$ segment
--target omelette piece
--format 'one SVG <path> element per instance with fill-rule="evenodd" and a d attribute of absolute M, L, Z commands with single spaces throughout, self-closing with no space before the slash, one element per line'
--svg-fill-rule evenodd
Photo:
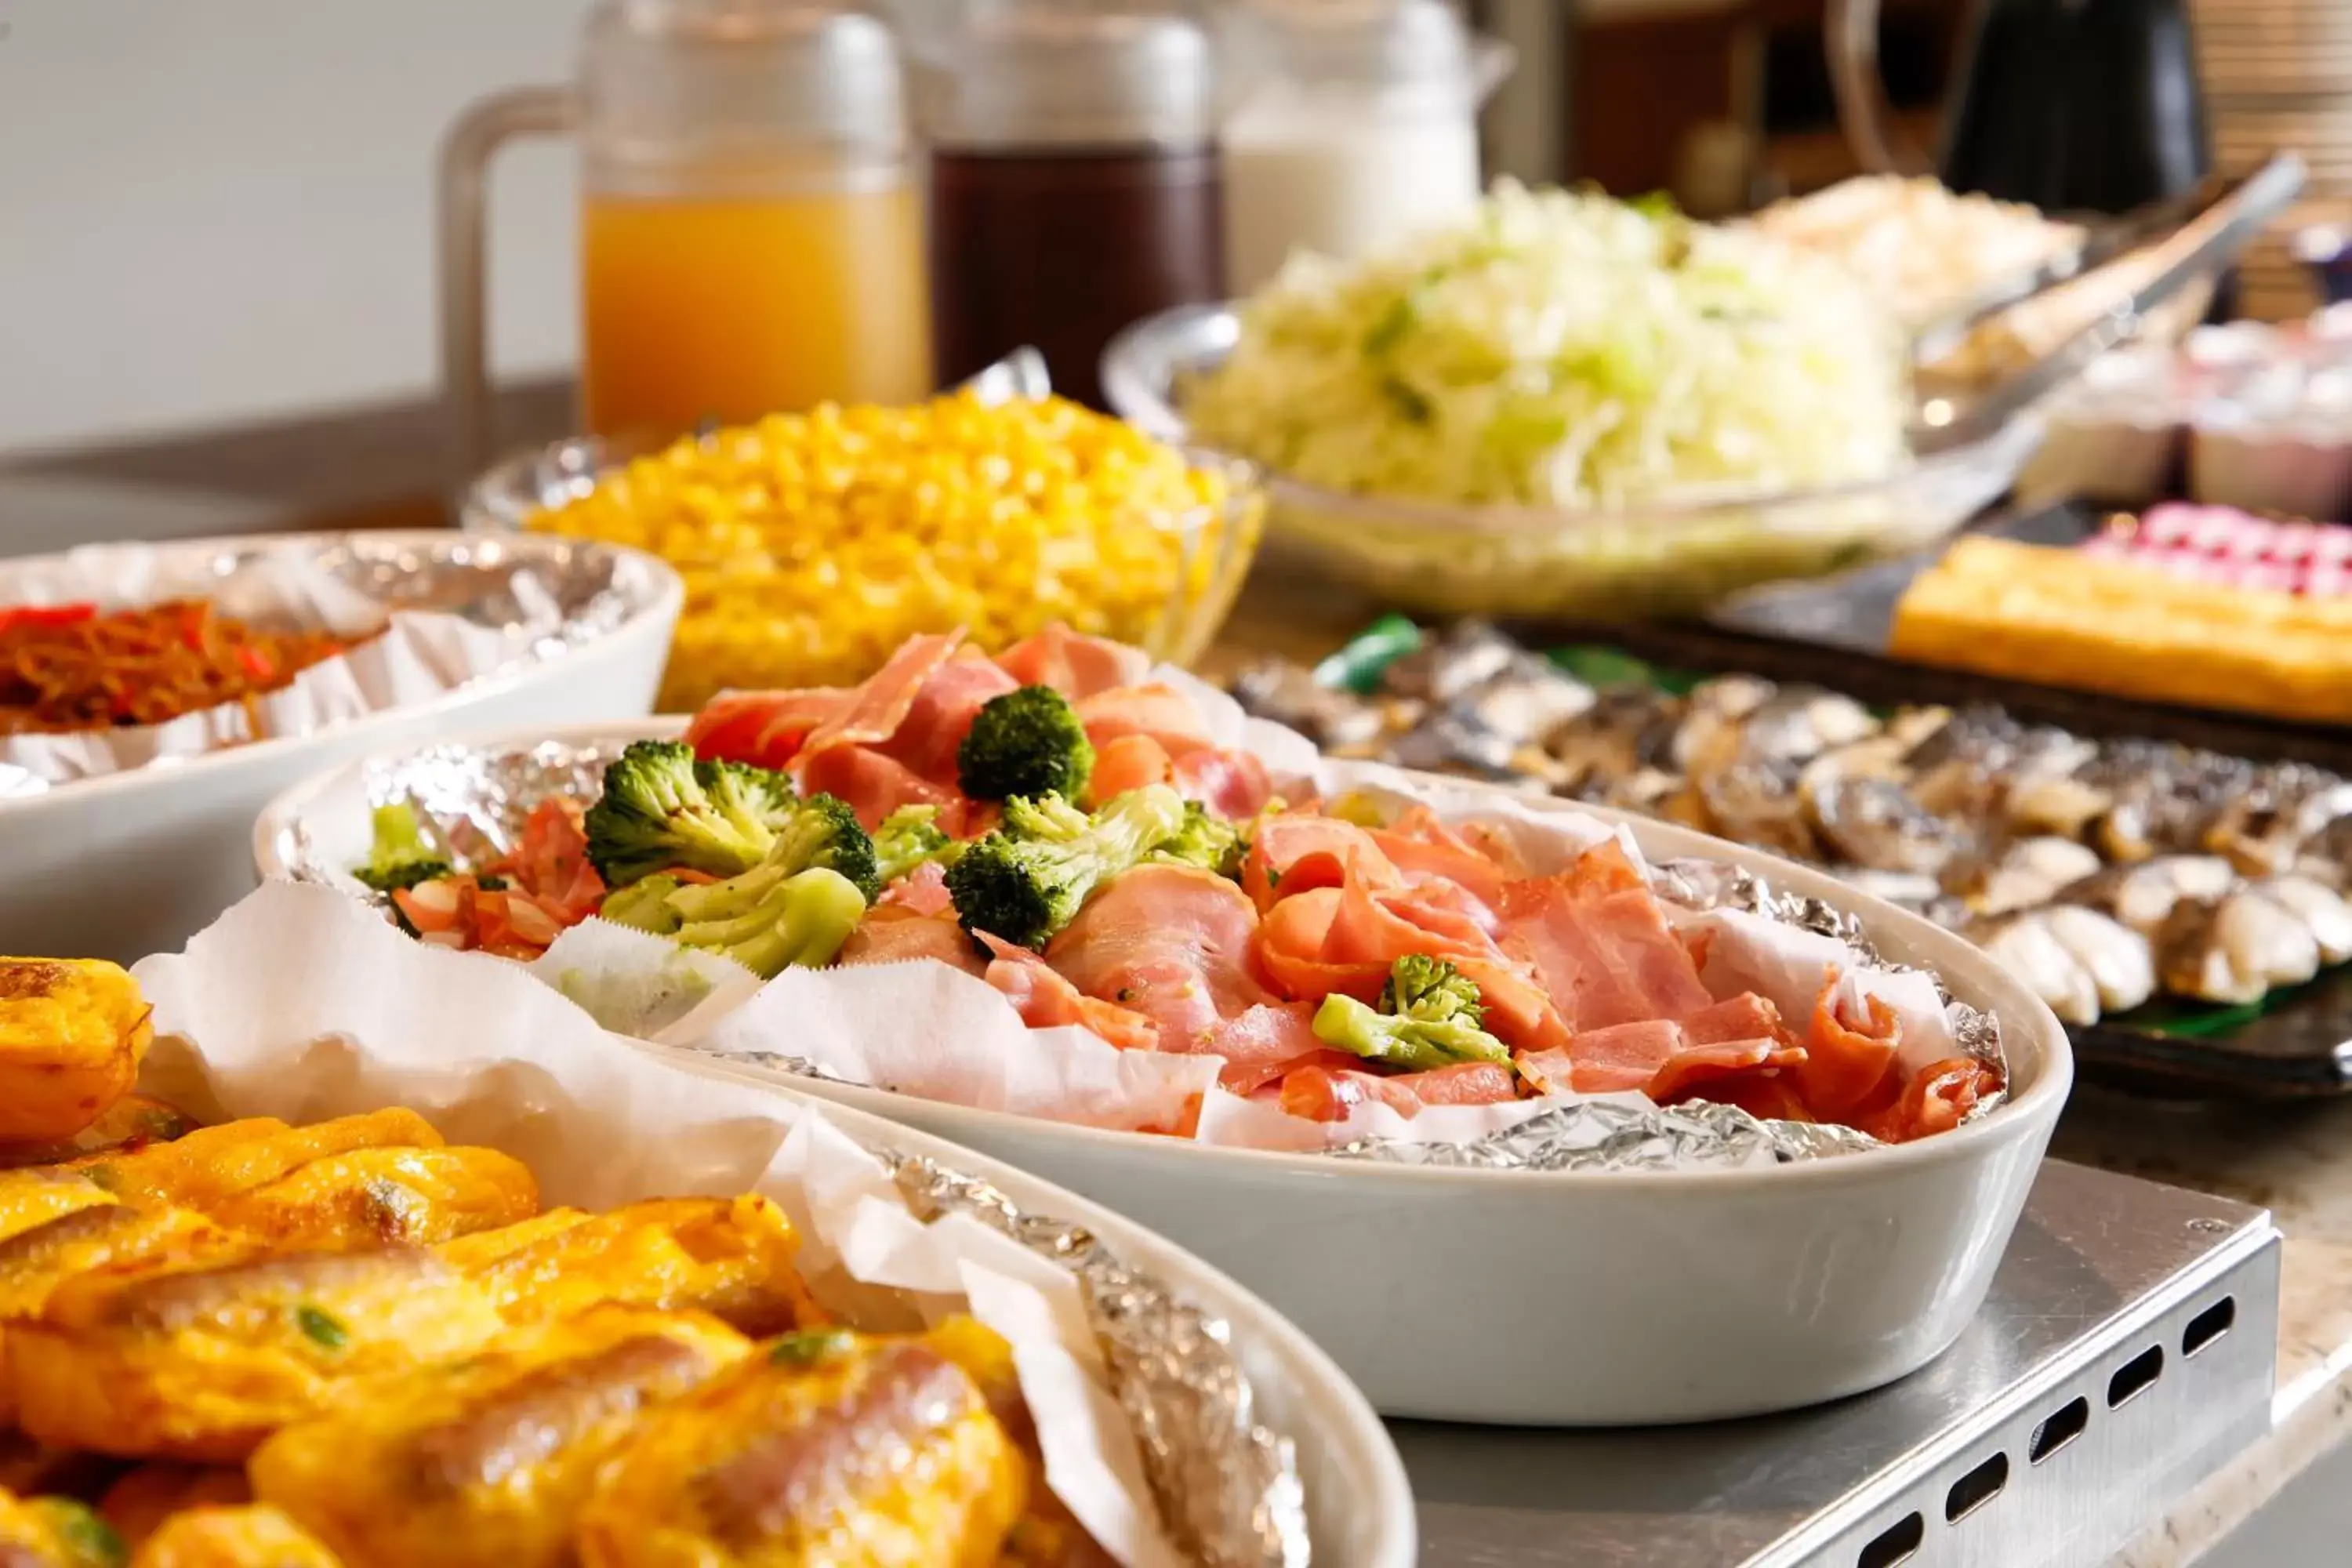
<path fill-rule="evenodd" d="M 97 1511 L 130 1548 L 136 1548 L 154 1535 L 173 1515 L 193 1508 L 234 1509 L 252 1502 L 253 1491 L 244 1470 L 231 1467 L 194 1467 L 168 1464 L 146 1464 L 125 1472 L 105 1491 Z"/>
<path fill-rule="evenodd" d="M 489 1353 L 422 1373 L 327 1416 L 284 1428 L 262 1446 L 248 1464 L 257 1495 L 309 1528 L 354 1568 L 394 1568 L 430 1562 L 436 1568 L 561 1568 L 570 1563 L 573 1527 L 601 1464 L 648 1408 L 691 1392 L 751 1353 L 751 1342 L 712 1318 L 604 1306 L 566 1321 L 511 1331 Z"/>
<path fill-rule="evenodd" d="M 48 1497 L 26 1500 L 0 1492 L 0 1568 L 121 1568 L 125 1555 L 122 1542 L 113 1531 L 87 1506 L 70 1500 Z"/>
<path fill-rule="evenodd" d="M 0 1144 L 0 1172 L 32 1165 L 58 1164 L 106 1152 L 129 1152 L 153 1143 L 172 1142 L 198 1127 L 195 1118 L 161 1100 L 135 1093 L 123 1096 L 103 1110 L 89 1125 L 70 1137 L 51 1142 Z"/>
<path fill-rule="evenodd" d="M 130 1560 L 130 1568 L 343 1568 L 331 1552 L 277 1510 L 262 1506 L 200 1507 L 174 1516 L 139 1547 Z"/>
<path fill-rule="evenodd" d="M 39 1227 L 79 1209 L 116 1205 L 119 1200 L 110 1191 L 83 1173 L 52 1167 L 37 1167 L 0 1173 L 0 1239 Z"/>
<path fill-rule="evenodd" d="M 112 1203 L 78 1209 L 0 1241 L 0 1321 L 37 1316 L 58 1284 L 99 1268 L 169 1256 L 186 1263 L 237 1258 L 252 1254 L 253 1241 L 194 1211 L 182 1208 L 142 1208 Z"/>
<path fill-rule="evenodd" d="M 222 1201 L 276 1183 L 312 1162 L 366 1148 L 440 1148 L 442 1137 L 415 1112 L 397 1108 L 295 1128 L 270 1117 L 249 1119 L 194 1131 L 175 1141 L 124 1153 L 111 1153 L 79 1162 L 73 1166 L 127 1201 L 182 1205 L 208 1212 Z"/>
<path fill-rule="evenodd" d="M 104 961 L 0 958 L 0 1142 L 48 1142 L 71 1138 L 90 1125 L 107 1107 L 131 1089 L 152 1036 L 148 1006 L 132 977 L 119 966 Z"/>
<path fill-rule="evenodd" d="M 15 1418 L 15 1392 L 5 1362 L 6 1321 L 37 1315 L 57 1284 L 98 1268 L 166 1254 L 187 1259 L 225 1258 L 250 1252 L 250 1243 L 190 1210 L 146 1210 L 111 1201 L 76 1209 L 0 1241 L 0 1423 Z"/>
<path fill-rule="evenodd" d="M 582 1568 L 983 1568 L 996 1563 L 1024 1506 L 1023 1461 L 968 1373 L 936 1349 L 916 1339 L 864 1339 L 840 1329 L 817 1329 L 777 1339 L 704 1389 L 651 1413 L 606 1467 L 580 1520 L 577 1542 Z"/>
<path fill-rule="evenodd" d="M 229 1260 L 164 1256 L 65 1280 L 52 1291 L 40 1316 L 10 1324 L 1 1343 L 22 1429 L 42 1442 L 125 1457 L 221 1463 L 239 1461 L 278 1426 L 331 1409 L 374 1382 L 482 1349 L 504 1326 L 488 1295 L 426 1250 L 404 1247 L 364 1252 L 272 1255 L 257 1250 Z"/>
<path fill-rule="evenodd" d="M 453 1242 L 440 1250 L 444 1259 L 480 1282 L 512 1321 L 566 1316 L 599 1300 L 709 1313 L 749 1333 L 762 1336 L 825 1321 L 793 1263 L 799 1241 L 786 1215 L 770 1199 L 751 1194 L 738 1198 L 657 1198 L 593 1216 L 565 1211 Z"/>
<path fill-rule="evenodd" d="M 958 1314 L 920 1335 L 921 1342 L 961 1367 L 969 1375 L 1021 1456 L 1025 1479 L 1026 1507 L 1005 1544 L 1003 1568 L 1115 1568 L 1116 1561 L 1095 1542 L 1048 1485 L 1034 1418 L 1021 1392 L 1012 1346 L 991 1328 L 969 1316 Z"/>
<path fill-rule="evenodd" d="M 488 1147 L 366 1147 L 316 1159 L 266 1184 L 215 1199 L 205 1206 L 214 1217 L 248 1234 L 282 1245 L 304 1247 L 369 1247 L 399 1243 L 424 1246 L 524 1220 L 539 1212 L 536 1180 L 525 1164 Z"/>

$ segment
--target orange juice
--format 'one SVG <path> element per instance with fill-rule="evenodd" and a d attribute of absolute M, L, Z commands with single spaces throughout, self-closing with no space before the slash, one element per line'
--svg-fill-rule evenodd
<path fill-rule="evenodd" d="M 682 432 L 709 419 L 732 424 L 832 401 L 896 404 L 919 400 L 933 389 L 920 190 L 903 183 L 887 188 L 724 198 L 587 197 L 583 213 L 583 416 L 592 433 Z"/>

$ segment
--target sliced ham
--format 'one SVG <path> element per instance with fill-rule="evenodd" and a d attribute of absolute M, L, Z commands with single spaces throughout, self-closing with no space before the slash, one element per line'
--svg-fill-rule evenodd
<path fill-rule="evenodd" d="M 1717 1099 L 1731 1080 L 1742 1080 L 1754 1074 L 1776 1075 L 1804 1063 L 1806 1052 L 1769 1037 L 1685 1047 L 1662 1064 L 1644 1089 L 1649 1097 L 1662 1105 L 1690 1098 Z"/>
<path fill-rule="evenodd" d="M 1849 1025 L 1839 1010 L 1840 978 L 1833 971 L 1823 984 L 1804 1037 L 1806 1060 L 1792 1074 L 1799 1093 L 1815 1121 L 1848 1121 L 1881 1111 L 1899 1099 L 1904 1088 L 1897 1055 L 1900 1022 L 1889 1005 L 1874 996 L 1865 997 L 1866 1018 L 1859 1027 Z"/>
<path fill-rule="evenodd" d="M 1202 747 L 1176 755 L 1171 763 L 1172 782 L 1187 800 L 1197 801 L 1213 813 L 1230 820 L 1242 820 L 1255 816 L 1268 805 L 1274 795 L 1271 777 L 1261 760 L 1247 752 Z"/>
<path fill-rule="evenodd" d="M 1619 885 L 1604 865 L 1600 877 L 1581 868 L 1596 850 L 1562 878 L 1509 883 L 1501 897 L 1506 949 L 1527 958 L 1564 1019 L 1578 1032 L 1635 1022 L 1685 1017 L 1714 1004 L 1689 953 L 1666 923 L 1663 910 L 1646 887 Z"/>
<path fill-rule="evenodd" d="M 1465 1063 L 1429 1071 L 1387 1077 L 1312 1064 L 1294 1069 L 1282 1079 L 1280 1104 L 1286 1113 L 1318 1121 L 1339 1121 L 1357 1104 L 1381 1103 L 1409 1119 L 1426 1106 L 1502 1103 L 1517 1098 L 1517 1079 L 1509 1068 L 1493 1063 Z"/>
<path fill-rule="evenodd" d="M 854 690 L 846 700 L 807 732 L 800 755 L 809 758 L 838 745 L 877 745 L 895 737 L 932 674 L 949 660 L 964 638 L 959 631 L 941 635 L 912 637 L 898 647 L 876 673 Z"/>
<path fill-rule="evenodd" d="M 1378 890 L 1353 878 L 1340 888 L 1318 888 L 1278 900 L 1260 926 L 1254 952 L 1257 965 L 1274 985 L 1294 999 L 1318 1001 L 1334 991 L 1374 1004 L 1397 958 L 1414 953 L 1444 958 L 1478 986 L 1486 1010 L 1485 1026 L 1506 1043 L 1525 1048 L 1545 1048 L 1565 1041 L 1566 1029 L 1543 992 L 1505 957 L 1471 916 L 1447 904 L 1430 889 Z"/>
<path fill-rule="evenodd" d="M 966 650 L 939 665 L 920 684 L 895 731 L 875 748 L 930 782 L 950 786 L 957 782 L 957 753 L 980 710 L 987 702 L 1017 689 L 1016 682 L 993 662 L 973 650 Z"/>
<path fill-rule="evenodd" d="M 541 802 L 527 817 L 519 847 L 495 866 L 517 891 L 527 897 L 561 929 L 579 923 L 597 910 L 607 889 L 601 877 L 587 858 L 583 805 L 568 797 L 551 797 Z"/>
<path fill-rule="evenodd" d="M 1861 1123 L 1863 1130 L 1886 1142 L 1905 1142 L 1953 1129 L 1981 1100 L 2000 1086 L 2000 1076 L 1981 1060 L 1962 1057 L 1934 1062 L 1913 1079 L 1895 1105 Z"/>
<path fill-rule="evenodd" d="M 838 961 L 844 967 L 933 959 L 977 976 L 988 967 L 972 948 L 971 941 L 953 918 L 885 902 L 870 911 L 844 944 Z"/>
<path fill-rule="evenodd" d="M 1086 995 L 1115 1002 L 1149 1016 L 1160 1027 L 1163 1049 L 1192 1050 L 1220 1024 L 1270 998 L 1247 970 L 1257 913 L 1235 884 L 1209 872 L 1183 866 L 1147 865 L 1131 869 L 1098 892 L 1045 950 L 1045 960 Z"/>
<path fill-rule="evenodd" d="M 1350 1068 L 1358 1059 L 1325 1047 L 1311 1030 L 1315 1005 L 1305 1003 L 1259 1004 L 1215 1025 L 1195 1043 L 1199 1051 L 1225 1058 L 1219 1081 L 1231 1092 L 1245 1095 L 1298 1068 L 1317 1063 L 1332 1068 Z"/>
<path fill-rule="evenodd" d="M 855 693 L 841 688 L 814 688 L 790 690 L 722 691 L 692 718 L 684 737 L 699 757 L 740 762 L 777 769 L 784 768 L 798 753 L 808 734 L 845 708 Z"/>
<path fill-rule="evenodd" d="M 1076 633 L 1058 621 L 1004 651 L 995 661 L 1017 684 L 1050 686 L 1075 702 L 1108 689 L 1134 685 L 1142 680 L 1151 667 L 1150 657 L 1139 648 Z"/>
<path fill-rule="evenodd" d="M 1713 1004 L 1679 1020 L 1691 1045 L 1699 1046 L 1758 1039 L 1788 1039 L 1788 1032 L 1778 1010 L 1769 999 L 1750 991 Z"/>
<path fill-rule="evenodd" d="M 1351 864 L 1360 879 L 1376 888 L 1402 887 L 1403 879 L 1365 829 L 1336 818 L 1285 812 L 1269 816 L 1258 824 L 1242 867 L 1242 886 L 1262 911 L 1271 910 L 1279 900 L 1319 888 L 1338 888 L 1347 880 Z"/>
<path fill-rule="evenodd" d="M 877 902 L 877 907 L 903 908 L 923 915 L 953 914 L 953 902 L 946 885 L 944 869 L 938 860 L 927 860 L 885 889 Z"/>
<path fill-rule="evenodd" d="M 865 745 L 837 745 L 803 755 L 799 783 L 804 792 L 832 794 L 848 804 L 869 831 L 896 810 L 908 805 L 934 805 L 941 808 L 938 825 L 951 836 L 961 832 L 963 798 L 954 788 L 926 780 L 901 763 Z"/>
<path fill-rule="evenodd" d="M 1434 881 L 1457 886 L 1490 911 L 1498 908 L 1506 884 L 1516 879 L 1517 867 L 1508 868 L 1446 826 L 1425 806 L 1415 806 L 1388 828 L 1369 830 L 1368 837 L 1405 879 L 1415 882 Z"/>
<path fill-rule="evenodd" d="M 1138 734 L 1120 737 L 1098 749 L 1088 784 L 1087 799 L 1096 806 L 1129 791 L 1156 784 L 1172 784 L 1175 775 L 1172 762 L 1164 747 L 1150 736 Z"/>
<path fill-rule="evenodd" d="M 1687 1047 L 1682 1028 L 1670 1019 L 1645 1019 L 1574 1032 L 1565 1049 L 1573 1065 L 1570 1086 L 1580 1092 L 1598 1093 L 1645 1089 L 1670 1060 Z"/>
<path fill-rule="evenodd" d="M 1137 1011 L 1087 995 L 1034 952 L 982 933 L 980 938 L 993 955 L 983 977 L 1009 1000 L 1030 1028 L 1079 1026 L 1121 1049 L 1158 1049 L 1161 1032 L 1150 1018 Z"/>
<path fill-rule="evenodd" d="M 1110 689 L 1096 692 L 1076 702 L 1076 710 L 1091 742 L 1099 750 L 1128 735 L 1146 735 L 1159 742 L 1172 758 L 1214 743 L 1194 700 L 1172 686 L 1158 682 Z"/>

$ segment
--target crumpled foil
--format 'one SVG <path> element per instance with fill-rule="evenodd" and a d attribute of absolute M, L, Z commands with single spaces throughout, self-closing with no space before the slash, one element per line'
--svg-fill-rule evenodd
<path fill-rule="evenodd" d="M 1878 1141 L 1849 1128 L 1758 1118 L 1739 1109 L 1699 1100 L 1663 1110 L 1598 1099 L 1560 1107 L 1468 1143 L 1449 1145 L 1365 1139 L 1330 1151 L 1339 1157 L 1410 1164 L 1559 1171 L 1612 1171 L 1741 1165 L 1766 1158 L 1783 1163 L 1846 1154 L 1881 1147 Z M 604 767 L 627 742 L 614 742 L 576 746 L 556 742 L 509 750 L 442 746 L 369 767 L 364 783 L 372 805 L 406 799 L 416 806 L 426 837 L 461 860 L 490 858 L 513 846 L 530 807 L 551 794 L 591 796 L 600 785 Z M 1856 917 L 1821 899 L 1775 889 L 1757 873 L 1726 862 L 1681 858 L 1652 867 L 1652 885 L 1663 899 L 1694 910 L 1738 910 L 1845 942 L 1874 966 L 1903 969 L 1878 957 Z M 2006 1085 L 2008 1068 L 1997 1019 L 1955 999 L 1933 975 L 1945 1002 L 1947 1018 L 1960 1049 L 1994 1068 Z M 385 902 L 319 857 L 299 823 L 292 873 L 299 879 L 328 881 L 381 904 Z M 796 1056 L 763 1052 L 747 1059 L 793 1076 L 845 1080 Z M 1985 1115 L 2006 1100 L 2005 1090 L 1980 1099 L 1964 1120 Z"/>
<path fill-rule="evenodd" d="M 1467 1143 L 1397 1143 L 1370 1138 L 1332 1149 L 1337 1157 L 1449 1168 L 1612 1172 L 1684 1169 L 1697 1164 L 1785 1163 L 1875 1149 L 1880 1142 L 1852 1128 L 1759 1119 L 1738 1108 L 1696 1100 L 1664 1109 L 1598 1100 L 1565 1105 Z"/>
<path fill-rule="evenodd" d="M 1127 1265 L 1084 1226 L 1024 1212 L 993 1186 L 922 1158 L 876 1148 L 919 1219 L 950 1211 L 971 1216 L 1078 1276 L 1083 1284 L 1090 1323 L 1105 1352 L 1112 1384 L 1139 1439 L 1148 1477 L 1173 1543 L 1189 1558 L 1214 1568 L 1306 1568 L 1311 1558 L 1304 1494 L 1292 1442 L 1257 1421 L 1253 1388 L 1231 1346 L 1225 1321 L 1179 1300 L 1160 1280 Z"/>
<path fill-rule="evenodd" d="M 208 592 L 225 609 L 250 619 L 271 619 L 271 605 L 243 602 L 258 597 L 253 585 L 260 563 L 307 549 L 315 565 L 390 612 L 433 612 L 455 616 L 503 635 L 512 652 L 501 663 L 473 677 L 474 682 L 547 660 L 608 636 L 658 601 L 663 569 L 643 557 L 598 543 L 549 538 L 488 539 L 449 534 L 352 534 L 310 538 L 260 537 L 247 541 L 90 547 L 101 551 L 118 548 L 173 561 L 175 573 L 199 574 L 218 587 Z M 81 781 L 51 782 L 23 767 L 0 763 L 0 800 L 41 794 Z M 173 754 L 144 764 L 149 767 L 184 765 L 194 756 Z"/>

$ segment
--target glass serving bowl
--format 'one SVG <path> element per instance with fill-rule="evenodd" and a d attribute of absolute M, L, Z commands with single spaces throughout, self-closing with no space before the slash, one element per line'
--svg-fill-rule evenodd
<path fill-rule="evenodd" d="M 1652 505 L 1609 510 L 1396 500 L 1333 490 L 1269 473 L 1265 477 L 1273 539 L 1328 572 L 1404 608 L 1441 614 L 1611 618 L 1694 610 L 1759 582 L 1819 574 L 1929 545 L 2002 495 L 2041 437 L 2038 419 L 2014 420 L 1984 439 L 1925 454 L 1888 479 L 1826 489 L 1704 503 Z M 1229 306 L 1190 306 L 1133 324 L 1106 351 L 1102 382 L 1114 410 L 1152 435 L 1181 444 L 1190 439 L 1180 401 L 1184 383 L 1217 365 L 1239 339 L 1239 320 Z"/>
<path fill-rule="evenodd" d="M 1225 503 L 1178 512 L 1138 507 L 1131 526 L 1159 531 L 1173 538 L 1165 592 L 1134 591 L 1054 605 L 1024 592 L 983 596 L 983 612 L 964 626 L 984 651 L 998 651 L 1055 619 L 1066 619 L 1079 631 L 1134 644 L 1169 662 L 1190 665 L 1204 652 L 1228 615 L 1258 546 L 1266 503 L 1255 468 L 1222 454 L 1186 450 L 1192 467 L 1219 473 L 1225 482 Z M 670 555 L 688 588 L 656 707 L 662 711 L 693 711 L 720 690 L 850 684 L 876 668 L 906 636 L 954 629 L 919 615 L 879 616 L 847 649 L 807 615 L 762 616 L 737 561 Z M 669 443 L 582 437 L 567 439 L 498 464 L 471 484 L 458 503 L 459 525 L 470 532 L 529 531 L 537 514 L 587 496 L 609 474 Z M 893 584 L 874 583 L 871 599 L 889 603 Z M 838 584 L 853 595 L 861 584 Z"/>

